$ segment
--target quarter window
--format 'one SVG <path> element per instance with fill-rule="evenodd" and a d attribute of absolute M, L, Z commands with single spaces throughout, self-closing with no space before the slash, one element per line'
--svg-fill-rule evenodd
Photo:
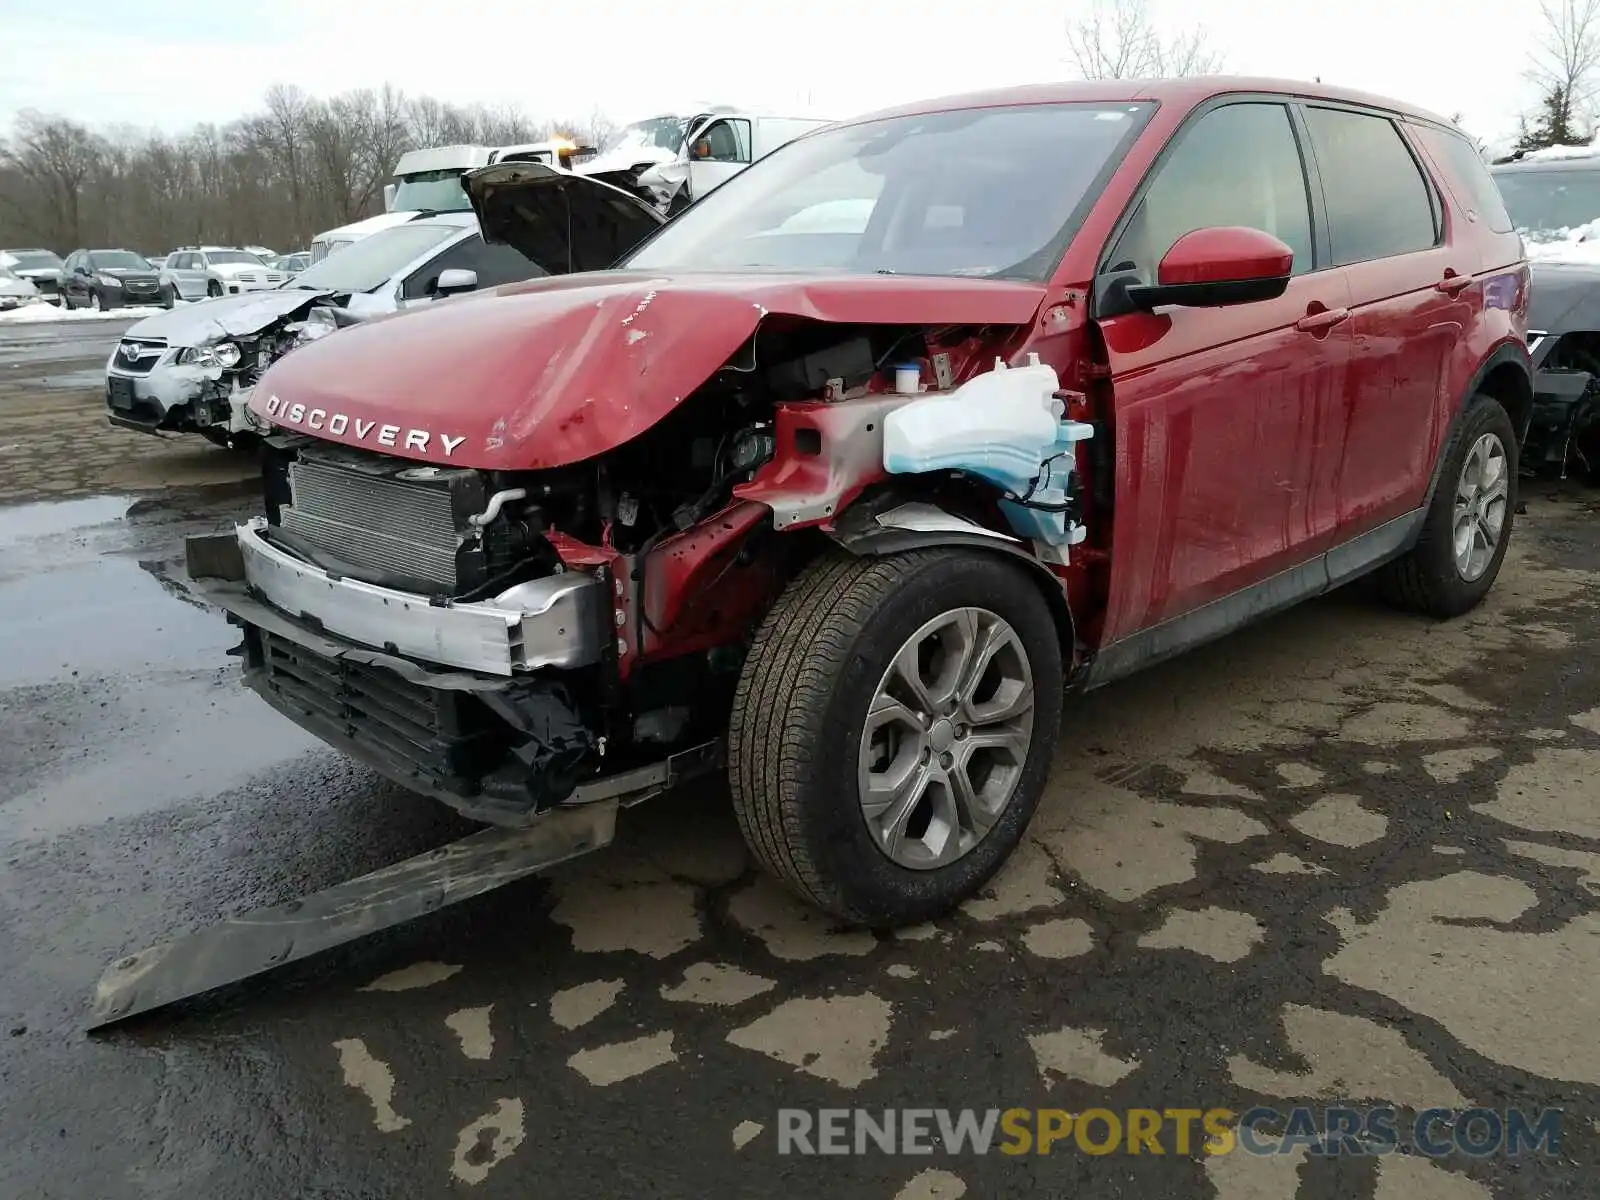
<path fill-rule="evenodd" d="M 1293 273 L 1309 272 L 1314 263 L 1311 215 L 1304 165 L 1287 109 L 1282 104 L 1235 103 L 1208 112 L 1180 134 L 1178 143 L 1157 169 L 1129 223 L 1102 264 L 1102 269 L 1136 270 L 1153 283 L 1158 263 L 1178 238 L 1198 228 L 1244 225 L 1276 236 L 1294 252 Z"/>
<path fill-rule="evenodd" d="M 1311 107 L 1306 112 L 1328 212 L 1334 263 L 1340 266 L 1429 249 L 1438 243 L 1440 230 L 1433 194 L 1417 163 L 1393 122 L 1384 117 L 1341 110 Z"/>
<path fill-rule="evenodd" d="M 1446 167 L 1465 191 L 1466 207 L 1475 209 L 1490 231 L 1501 233 L 1511 232 L 1514 226 L 1500 191 L 1476 147 L 1462 134 L 1439 128 L 1413 126 L 1431 152 L 1444 162 Z"/>

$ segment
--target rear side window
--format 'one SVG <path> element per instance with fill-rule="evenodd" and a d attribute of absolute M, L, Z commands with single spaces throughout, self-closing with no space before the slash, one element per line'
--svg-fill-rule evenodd
<path fill-rule="evenodd" d="M 1134 269 L 1153 282 L 1157 265 L 1177 238 L 1196 229 L 1214 226 L 1247 226 L 1272 234 L 1292 248 L 1294 274 L 1303 274 L 1313 267 L 1312 228 L 1305 173 L 1298 144 L 1286 108 L 1280 104 L 1248 102 L 1227 105 L 1206 113 L 1180 134 L 1178 142 L 1157 169 L 1127 226 L 1105 259 L 1103 269 Z"/>
<path fill-rule="evenodd" d="M 1475 210 L 1490 230 L 1499 233 L 1511 232 L 1514 226 L 1500 191 L 1478 151 L 1464 135 L 1434 127 L 1413 126 L 1429 151 L 1444 163 L 1453 180 L 1461 186 L 1466 207 Z"/>
<path fill-rule="evenodd" d="M 1341 266 L 1428 249 L 1437 244 L 1440 228 L 1432 193 L 1412 153 L 1392 121 L 1383 117 L 1341 110 L 1312 107 L 1305 112 L 1318 164 L 1328 212 L 1334 264 Z"/>

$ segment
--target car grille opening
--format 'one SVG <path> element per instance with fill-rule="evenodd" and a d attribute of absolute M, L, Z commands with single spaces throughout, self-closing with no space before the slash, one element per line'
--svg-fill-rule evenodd
<path fill-rule="evenodd" d="M 130 338 L 125 337 L 120 342 L 113 360 L 113 368 L 127 374 L 145 375 L 150 373 L 166 351 L 167 343 L 162 339 Z"/>
<path fill-rule="evenodd" d="M 507 728 L 468 694 L 425 687 L 384 668 L 325 656 L 257 627 L 248 627 L 246 637 L 247 681 L 276 708 L 332 737 L 347 740 L 418 786 L 473 793 L 478 787 L 470 780 L 485 763 L 500 759 L 509 741 Z"/>

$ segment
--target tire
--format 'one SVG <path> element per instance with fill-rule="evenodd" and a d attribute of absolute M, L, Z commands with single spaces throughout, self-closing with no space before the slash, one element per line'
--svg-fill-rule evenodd
<path fill-rule="evenodd" d="M 1442 619 L 1459 616 L 1478 606 L 1498 577 L 1513 530 L 1518 499 L 1519 446 L 1509 414 L 1492 396 L 1475 393 L 1444 450 L 1439 480 L 1417 542 L 1406 554 L 1380 569 L 1377 578 L 1382 595 L 1393 605 Z M 1457 520 L 1466 520 L 1473 553 L 1469 561 L 1458 559 L 1456 537 Z M 1494 462 L 1493 446 L 1498 445 L 1498 465 L 1487 484 L 1478 472 L 1485 461 Z M 1492 546 L 1487 545 L 1488 533 L 1498 529 Z M 1495 494 L 1499 497 L 1484 504 L 1480 497 Z M 1458 499 L 1467 507 L 1458 514 Z"/>
<path fill-rule="evenodd" d="M 70 295 L 71 294 L 64 290 L 60 292 L 60 305 L 63 311 L 73 311 L 75 307 Z"/>
<path fill-rule="evenodd" d="M 90 309 L 97 312 L 104 311 L 106 307 L 99 291 L 92 288 L 90 292 L 89 305 Z"/>
<path fill-rule="evenodd" d="M 177 301 L 176 289 L 172 288 L 162 287 L 162 307 L 168 310 L 174 309 Z"/>
<path fill-rule="evenodd" d="M 221 285 L 215 281 L 210 281 L 207 287 L 207 297 L 212 298 L 222 297 L 223 293 Z"/>
<path fill-rule="evenodd" d="M 879 928 L 919 923 L 941 915 L 981 889 L 1019 843 L 1042 793 L 1059 727 L 1064 682 L 1057 629 L 1047 601 L 1024 567 L 979 551 L 928 550 L 875 559 L 829 556 L 811 565 L 790 583 L 759 628 L 743 667 L 732 710 L 728 742 L 730 787 L 740 828 L 757 861 L 803 899 L 848 922 Z M 1000 769 L 983 786 L 1003 803 L 985 832 L 953 842 L 938 833 L 952 826 L 926 820 L 929 805 L 955 814 L 955 792 L 944 784 L 930 785 L 912 813 L 895 857 L 872 831 L 861 800 L 870 707 L 907 641 L 951 613 L 981 611 L 979 632 L 1011 631 L 990 661 L 994 669 L 1031 676 L 1032 705 L 1004 725 L 990 724 L 967 710 L 973 741 L 950 741 L 966 727 L 939 721 L 923 734 L 885 720 L 873 740 L 902 733 L 894 761 L 912 764 L 907 779 L 954 764 Z M 983 732 L 1028 735 L 1024 754 L 976 749 Z M 981 695 L 993 677 L 985 673 L 975 691 Z M 940 842 L 959 856 L 940 859 Z M 953 628 L 931 635 L 934 646 Z"/>

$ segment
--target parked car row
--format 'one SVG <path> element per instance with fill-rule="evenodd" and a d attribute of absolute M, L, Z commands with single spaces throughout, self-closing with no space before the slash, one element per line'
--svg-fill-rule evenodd
<path fill-rule="evenodd" d="M 13 276 L 0 291 L 0 310 L 40 300 L 67 308 L 108 309 L 160 305 L 170 308 L 179 302 L 233 295 L 277 287 L 305 268 L 310 257 L 304 252 L 281 256 L 263 247 L 191 246 L 158 256 L 145 256 L 125 248 L 78 249 L 64 261 L 50 250 L 39 248 L 0 249 L 0 266 Z"/>

